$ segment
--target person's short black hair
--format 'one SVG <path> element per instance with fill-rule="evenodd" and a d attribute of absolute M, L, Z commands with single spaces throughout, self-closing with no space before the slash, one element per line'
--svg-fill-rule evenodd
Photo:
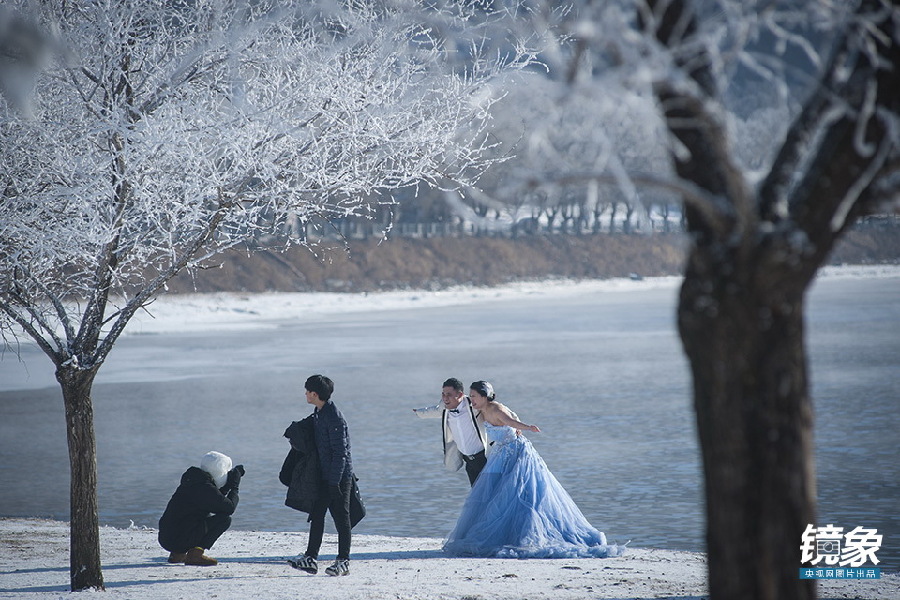
<path fill-rule="evenodd" d="M 449 378 L 443 383 L 442 387 L 450 387 L 458 392 L 464 392 L 464 387 L 462 383 L 459 379 L 455 378 Z"/>
<path fill-rule="evenodd" d="M 305 383 L 305 389 L 310 392 L 314 392 L 318 394 L 320 400 L 327 402 L 330 398 L 334 389 L 334 384 L 332 380 L 325 376 L 317 374 L 309 377 Z"/>

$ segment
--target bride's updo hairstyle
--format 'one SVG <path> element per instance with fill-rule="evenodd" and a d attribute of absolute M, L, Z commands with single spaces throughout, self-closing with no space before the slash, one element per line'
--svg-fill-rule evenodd
<path fill-rule="evenodd" d="M 470 389 L 477 391 L 481 395 L 492 401 L 496 398 L 492 385 L 486 381 L 481 380 L 474 382 L 470 385 Z"/>

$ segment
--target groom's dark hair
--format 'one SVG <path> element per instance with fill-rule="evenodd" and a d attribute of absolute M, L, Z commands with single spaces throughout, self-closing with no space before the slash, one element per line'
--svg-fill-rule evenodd
<path fill-rule="evenodd" d="M 458 392 L 464 392 L 464 387 L 462 383 L 459 379 L 455 378 L 449 378 L 443 383 L 442 387 L 450 387 Z"/>
<path fill-rule="evenodd" d="M 305 383 L 305 389 L 308 391 L 317 393 L 321 401 L 327 402 L 333 393 L 334 385 L 331 379 L 322 375 L 313 375 L 308 378 Z"/>

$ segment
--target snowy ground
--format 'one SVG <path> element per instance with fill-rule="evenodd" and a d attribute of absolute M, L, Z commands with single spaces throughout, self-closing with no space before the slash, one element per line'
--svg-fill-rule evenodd
<path fill-rule="evenodd" d="M 462 286 L 436 291 L 417 290 L 365 293 L 295 292 L 247 293 L 227 292 L 198 294 L 162 294 L 144 310 L 139 311 L 129 322 L 124 335 L 156 334 L 170 332 L 205 331 L 229 329 L 252 329 L 276 327 L 279 320 L 308 320 L 345 313 L 461 305 L 507 299 L 524 295 L 556 297 L 596 292 L 610 292 L 676 288 L 683 279 L 679 276 L 649 278 L 588 280 L 553 279 L 514 283 L 493 287 Z M 847 266 L 823 267 L 818 274 L 818 278 L 900 278 L 900 265 Z M 30 337 L 20 334 L 19 343 L 32 344 Z"/>
<path fill-rule="evenodd" d="M 531 560 L 447 558 L 440 551 L 441 539 L 359 535 L 354 538 L 350 576 L 332 579 L 323 573 L 313 576 L 291 569 L 284 560 L 305 547 L 306 533 L 227 531 L 209 554 L 221 561 L 214 568 L 166 564 L 167 554 L 157 544 L 155 530 L 101 528 L 101 543 L 106 591 L 102 598 L 136 600 L 213 598 L 224 600 L 313 598 L 323 600 L 380 599 L 403 600 L 513 600 L 611 598 L 666 598 L 684 600 L 699 599 L 706 595 L 705 555 L 698 553 L 650 549 L 631 549 L 623 557 L 608 559 L 579 559 Z M 100 597 L 93 593 L 68 593 L 68 525 L 61 522 L 27 519 L 0 519 L 0 598 L 35 600 Z M 878 580 L 820 583 L 819 591 L 822 598 L 900 599 L 900 574 L 890 574 Z M 326 566 L 336 546 L 335 536 L 326 535 L 321 560 Z"/>
<path fill-rule="evenodd" d="M 253 294 L 231 293 L 163 295 L 144 312 L 137 313 L 126 329 L 126 334 L 140 334 L 240 328 L 257 328 L 271 326 L 278 320 L 307 320 L 340 313 L 460 305 L 506 299 L 523 295 L 564 296 L 601 291 L 609 292 L 672 288 L 681 284 L 681 277 L 657 277 L 644 279 L 570 280 L 549 280 L 514 283 L 496 287 L 459 287 L 438 291 L 401 291 L 370 293 L 265 293 Z M 819 273 L 819 278 L 900 277 L 900 265 L 824 267 Z"/>

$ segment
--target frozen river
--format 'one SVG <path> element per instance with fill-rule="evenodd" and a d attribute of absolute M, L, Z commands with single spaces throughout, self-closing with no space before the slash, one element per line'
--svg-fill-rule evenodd
<path fill-rule="evenodd" d="M 308 374 L 323 373 L 336 380 L 335 400 L 349 422 L 354 463 L 369 513 L 356 532 L 412 536 L 444 536 L 451 529 L 469 486 L 463 473 L 449 474 L 442 469 L 439 421 L 417 419 L 410 409 L 438 402 L 441 382 L 448 377 L 492 380 L 500 400 L 543 430 L 529 438 L 591 522 L 615 541 L 645 547 L 701 550 L 703 534 L 701 476 L 692 412 L 689 374 L 674 325 L 677 280 L 620 286 L 584 285 L 556 294 L 551 287 L 460 293 L 458 301 L 433 302 L 425 294 L 371 310 L 383 296 L 358 297 L 354 310 L 323 310 L 273 305 L 246 311 L 254 318 L 243 327 L 200 324 L 182 307 L 183 325 L 167 328 L 139 327 L 118 342 L 94 387 L 102 523 L 154 527 L 182 472 L 211 448 L 227 453 L 247 468 L 234 528 L 306 531 L 305 516 L 283 506 L 285 490 L 276 477 L 288 446 L 282 430 L 310 412 L 301 387 Z M 812 290 L 808 308 L 808 340 L 815 402 L 820 524 L 875 527 L 885 536 L 881 567 L 900 567 L 900 436 L 900 270 L 891 275 L 875 277 L 823 277 Z M 0 515 L 68 518 L 68 466 L 62 401 L 47 358 L 32 346 L 21 346 L 22 365 L 8 351 L 0 364 Z M 231 308 L 224 311 L 239 320 L 241 309 Z"/>

